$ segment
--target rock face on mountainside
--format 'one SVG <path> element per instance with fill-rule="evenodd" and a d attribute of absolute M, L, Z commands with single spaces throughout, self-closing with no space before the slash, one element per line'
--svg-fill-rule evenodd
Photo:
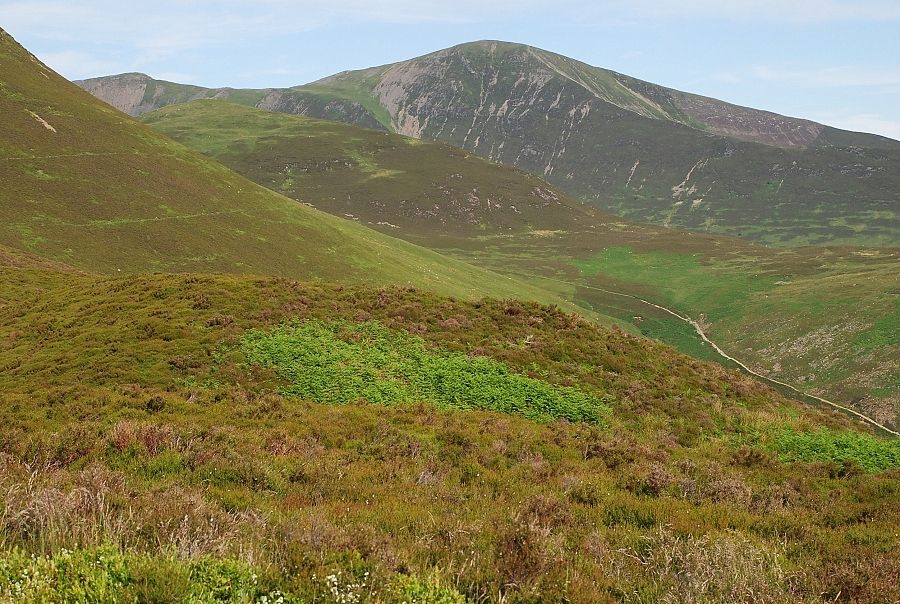
<path fill-rule="evenodd" d="M 479 42 L 451 48 L 414 60 L 374 69 L 339 74 L 316 83 L 326 85 L 344 81 L 375 80 L 372 92 L 395 118 L 398 133 L 419 136 L 431 125 L 437 128 L 454 117 L 474 117 L 471 128 L 464 131 L 462 141 L 475 140 L 487 121 L 504 122 L 535 112 L 550 121 L 555 117 L 571 118 L 569 124 L 578 125 L 600 107 L 598 101 L 643 117 L 679 123 L 698 129 L 739 139 L 776 146 L 797 147 L 810 145 L 818 139 L 825 127 L 816 123 L 742 107 L 662 87 L 528 46 L 497 42 Z"/>
<path fill-rule="evenodd" d="M 167 105 L 205 98 L 215 98 L 220 95 L 221 90 L 212 90 L 205 88 L 156 80 L 142 73 L 127 73 L 118 75 L 76 82 L 85 90 L 123 112 L 133 116 L 138 116 L 144 113 Z"/>
<path fill-rule="evenodd" d="M 408 61 L 370 69 L 341 73 L 311 84 L 282 91 L 205 91 L 209 95 L 276 111 L 318 117 L 391 130 L 412 137 L 444 141 L 489 159 L 538 174 L 580 199 L 631 219 L 679 228 L 724 233 L 776 244 L 894 244 L 900 233 L 900 142 L 872 135 L 846 132 L 816 123 L 747 108 L 669 89 L 525 45 L 496 42 L 480 42 L 454 47 Z M 174 97 L 145 95 L 134 110 L 155 106 Z M 97 96 L 114 102 L 123 95 L 112 81 Z"/>

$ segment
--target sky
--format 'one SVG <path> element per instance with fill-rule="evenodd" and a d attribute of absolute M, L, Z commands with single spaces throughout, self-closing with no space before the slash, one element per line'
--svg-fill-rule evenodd
<path fill-rule="evenodd" d="M 278 87 L 306 83 L 340 71 L 396 62 L 468 41 L 495 39 L 529 44 L 659 84 L 744 105 L 900 139 L 900 0 L 327 0 L 210 0 L 135 2 L 116 0 L 0 0 L 0 25 L 53 69 L 72 80 L 138 70 L 160 79 L 207 86 Z"/>

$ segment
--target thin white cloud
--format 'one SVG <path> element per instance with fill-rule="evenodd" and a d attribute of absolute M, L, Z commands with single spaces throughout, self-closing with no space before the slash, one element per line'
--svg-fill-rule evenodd
<path fill-rule="evenodd" d="M 900 121 L 892 120 L 879 114 L 867 113 L 858 114 L 854 113 L 841 113 L 827 112 L 825 113 L 812 113 L 810 117 L 815 120 L 841 129 L 882 135 L 900 141 Z"/>
<path fill-rule="evenodd" d="M 796 85 L 820 87 L 877 87 L 900 86 L 900 72 L 885 70 L 873 70 L 865 67 L 855 66 L 846 66 L 817 69 L 791 69 L 773 68 L 768 66 L 758 65 L 750 69 L 750 74 L 760 80 L 790 83 Z"/>
<path fill-rule="evenodd" d="M 713 74 L 704 79 L 715 82 L 718 82 L 726 84 L 740 84 L 744 82 L 744 80 L 738 73 L 731 71 L 721 71 Z"/>
<path fill-rule="evenodd" d="M 127 70 L 127 66 L 115 61 L 95 57 L 87 53 L 70 50 L 56 52 L 42 53 L 41 60 L 58 73 L 63 73 L 72 79 L 79 79 L 93 76 L 99 73 L 113 73 Z"/>
<path fill-rule="evenodd" d="M 69 3 L 36 0 L 27 2 L 0 2 L 0 22 L 14 34 L 19 30 L 32 32 L 35 37 L 49 40 L 78 42 L 95 41 L 110 44 L 125 44 L 151 55 L 166 54 L 234 41 L 235 37 L 260 38 L 278 33 L 304 31 L 321 25 L 325 22 L 313 12 L 287 10 L 284 15 L 271 2 L 181 2 L 169 0 L 144 5 L 100 0 L 81 2 L 76 9 Z M 269 10 L 253 11 L 254 4 L 272 5 Z"/>
<path fill-rule="evenodd" d="M 847 21 L 900 21 L 900 3 L 895 0 L 630 0 L 626 9 L 645 16 L 662 17 L 679 17 L 713 19 L 725 19 L 745 21 L 764 21 L 805 23 Z M 600 1 L 600 5 L 607 7 L 616 3 Z"/>
<path fill-rule="evenodd" d="M 786 22 L 856 21 L 900 21 L 900 2 L 892 0 L 560 0 L 550 3 L 540 0 L 387 0 L 340 0 L 329 2 L 318 0 L 158 0 L 152 3 L 137 3 L 108 0 L 86 0 L 75 3 L 56 0 L 0 0 L 0 23 L 12 30 L 38 30 L 47 38 L 76 40 L 92 33 L 103 33 L 107 38 L 132 39 L 136 45 L 152 50 L 190 48 L 229 39 L 236 34 L 264 36 L 279 32 L 304 31 L 338 21 L 385 23 L 470 23 L 501 22 L 538 15 L 573 23 L 584 23 L 586 19 L 608 22 L 641 18 L 723 19 Z"/>

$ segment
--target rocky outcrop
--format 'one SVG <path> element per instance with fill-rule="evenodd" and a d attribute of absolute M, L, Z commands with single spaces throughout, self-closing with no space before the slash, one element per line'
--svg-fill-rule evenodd
<path fill-rule="evenodd" d="M 133 116 L 139 116 L 143 114 L 168 105 L 200 99 L 227 97 L 229 89 L 210 89 L 201 87 L 156 80 L 142 73 L 127 73 L 118 75 L 75 81 L 83 89 L 117 109 Z"/>

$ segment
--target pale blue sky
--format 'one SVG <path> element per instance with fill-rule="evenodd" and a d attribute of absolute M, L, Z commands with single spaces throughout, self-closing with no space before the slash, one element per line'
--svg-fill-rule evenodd
<path fill-rule="evenodd" d="M 57 71 L 72 79 L 138 70 L 155 77 L 210 86 L 257 87 L 298 85 L 345 69 L 360 68 L 409 58 L 459 43 L 482 39 L 497 39 L 526 43 L 667 86 L 850 129 L 873 132 L 900 139 L 900 0 L 469 0 L 331 0 L 327 2 L 304 0 L 157 1 L 140 3 L 106 0 L 64 1 L 42 0 L 16 1 L 0 0 L 0 25 Z"/>

